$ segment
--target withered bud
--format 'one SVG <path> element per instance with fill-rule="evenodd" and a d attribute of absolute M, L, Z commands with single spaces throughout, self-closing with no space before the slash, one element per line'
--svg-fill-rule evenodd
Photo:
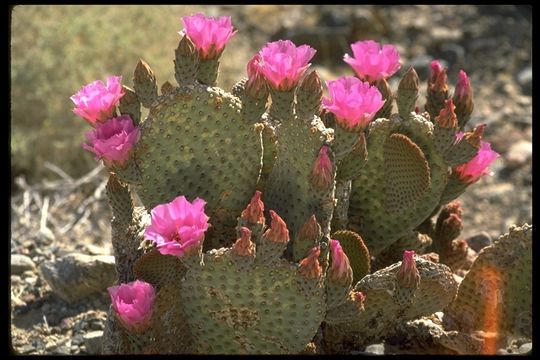
<path fill-rule="evenodd" d="M 253 256 L 255 253 L 255 244 L 251 240 L 251 231 L 246 227 L 241 227 L 240 230 L 241 236 L 233 245 L 233 250 L 237 255 L 242 256 Z"/>
<path fill-rule="evenodd" d="M 447 75 L 447 69 L 442 66 L 438 60 L 433 60 L 430 66 L 430 78 L 428 82 L 428 90 L 436 92 L 448 92 Z"/>
<path fill-rule="evenodd" d="M 299 230 L 296 238 L 300 241 L 305 241 L 314 243 L 318 242 L 321 236 L 322 236 L 321 227 L 317 221 L 314 213 L 302 226 Z"/>
<path fill-rule="evenodd" d="M 486 124 L 481 124 L 476 127 L 472 132 L 466 132 L 463 137 L 463 138 L 473 146 L 478 149 L 480 149 L 481 142 Z"/>
<path fill-rule="evenodd" d="M 458 122 L 457 117 L 455 111 L 455 104 L 454 106 L 453 101 L 450 97 L 449 99 L 445 100 L 445 106 L 441 110 L 435 120 L 441 128 L 455 128 L 458 126 Z"/>
<path fill-rule="evenodd" d="M 320 277 L 322 273 L 322 269 L 319 263 L 318 258 L 320 255 L 320 247 L 316 246 L 310 250 L 309 256 L 305 258 L 300 261 L 298 271 L 303 277 L 308 278 L 315 278 Z"/>
<path fill-rule="evenodd" d="M 243 210 L 241 214 L 241 218 L 249 223 L 256 224 L 254 223 L 261 224 L 265 224 L 264 209 L 264 204 L 261 199 L 261 192 L 257 190 L 245 210 Z"/>
<path fill-rule="evenodd" d="M 285 243 L 289 241 L 289 232 L 286 224 L 282 218 L 274 211 L 270 209 L 270 214 L 272 218 L 271 225 L 270 229 L 269 229 L 264 233 L 264 237 L 272 241 L 279 243 Z"/>

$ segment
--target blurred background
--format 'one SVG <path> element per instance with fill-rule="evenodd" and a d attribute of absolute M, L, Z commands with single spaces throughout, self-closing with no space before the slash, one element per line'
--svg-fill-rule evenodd
<path fill-rule="evenodd" d="M 133 71 L 140 57 L 155 71 L 159 86 L 167 80 L 174 84 L 173 59 L 182 27 L 181 17 L 201 12 L 208 16 L 230 16 L 238 32 L 228 44 L 222 57 L 218 85 L 227 89 L 246 74 L 245 65 L 250 58 L 269 41 L 288 38 L 297 45 L 308 44 L 318 50 L 312 63 L 324 81 L 343 75 L 353 75 L 353 70 L 341 60 L 352 42 L 368 39 L 397 45 L 402 61 L 402 69 L 390 80 L 393 89 L 409 66 L 414 66 L 421 79 L 421 95 L 419 103 L 423 108 L 430 61 L 438 58 L 447 67 L 451 93 L 459 70 L 463 69 L 470 76 L 475 96 L 475 109 L 468 128 L 486 122 L 485 138 L 501 156 L 492 166 L 493 176 L 483 178 L 461 197 L 464 210 L 464 237 L 479 236 L 488 242 L 508 230 L 508 226 L 532 221 L 532 7 L 517 5 L 384 5 L 253 5 L 245 6 L 215 5 L 207 6 L 175 5 L 157 6 L 21 5 L 13 8 L 11 15 L 11 137 L 12 253 L 28 256 L 36 265 L 75 249 L 87 253 L 110 253 L 110 215 L 104 194 L 106 172 L 81 145 L 89 128 L 86 122 L 73 114 L 70 97 L 84 85 L 111 75 L 122 75 L 124 84 L 132 86 Z M 40 279 L 27 283 L 23 275 L 19 295 L 29 291 L 39 298 L 47 287 L 39 288 Z M 16 294 L 21 304 L 29 302 Z M 19 327 L 29 331 L 24 322 Z"/>

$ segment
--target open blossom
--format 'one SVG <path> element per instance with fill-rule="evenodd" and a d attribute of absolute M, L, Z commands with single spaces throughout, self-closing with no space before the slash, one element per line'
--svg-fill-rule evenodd
<path fill-rule="evenodd" d="M 178 196 L 172 202 L 158 205 L 151 210 L 151 224 L 145 229 L 145 238 L 153 241 L 156 245 L 159 252 L 164 255 L 171 255 L 179 257 L 183 256 L 191 250 L 197 249 L 201 246 L 204 239 L 204 235 L 209 226 L 208 222 L 209 218 L 204 211 L 205 201 L 197 197 L 191 204 L 184 196 Z"/>
<path fill-rule="evenodd" d="M 180 33 L 182 35 L 187 35 L 198 50 L 202 59 L 206 60 L 219 58 L 229 40 L 235 35 L 237 31 L 233 31 L 232 21 L 230 16 L 224 16 L 217 18 L 204 16 L 202 13 L 197 13 L 191 16 L 182 17 L 184 28 Z"/>
<path fill-rule="evenodd" d="M 149 326 L 153 311 L 153 307 L 155 299 L 155 290 L 152 285 L 143 281 L 138 280 L 125 284 L 109 287 L 108 291 L 111 298 L 113 309 L 115 310 L 117 317 L 124 326 L 129 330 L 139 333 L 144 332 Z"/>
<path fill-rule="evenodd" d="M 333 181 L 333 166 L 331 160 L 329 156 L 329 148 L 327 145 L 323 145 L 319 151 L 319 153 L 312 166 L 310 177 L 311 184 L 316 188 L 320 190 L 324 190 L 329 188 Z"/>
<path fill-rule="evenodd" d="M 97 123 L 101 123 L 112 117 L 114 110 L 120 99 L 125 94 L 121 84 L 122 76 L 111 76 L 107 78 L 107 84 L 104 84 L 102 81 L 98 80 L 86 85 L 78 92 L 69 98 L 76 104 L 73 112 L 84 119 L 94 127 Z"/>
<path fill-rule="evenodd" d="M 390 44 L 382 45 L 372 40 L 354 42 L 351 46 L 353 53 L 353 57 L 347 54 L 344 55 L 344 61 L 350 65 L 361 80 L 366 80 L 372 83 L 380 79 L 387 79 L 400 69 L 400 56 L 395 46 Z"/>
<path fill-rule="evenodd" d="M 330 280 L 344 282 L 346 283 L 352 281 L 352 270 L 350 266 L 349 260 L 347 256 L 344 252 L 338 240 L 331 239 L 329 242 L 332 260 L 331 267 L 329 271 Z"/>
<path fill-rule="evenodd" d="M 460 180 L 465 183 L 471 184 L 479 180 L 482 176 L 490 174 L 489 165 L 500 156 L 497 152 L 493 151 L 489 142 L 481 141 L 480 148 L 476 156 L 468 162 L 464 164 L 455 167 L 454 172 Z"/>
<path fill-rule="evenodd" d="M 371 86 L 368 82 L 363 82 L 357 78 L 352 76 L 343 76 L 334 81 L 327 81 L 329 93 L 329 98 L 324 97 L 322 101 L 323 106 L 330 112 L 334 114 L 339 125 L 350 130 L 359 130 L 364 128 L 371 121 L 378 110 L 384 105 L 384 101 L 380 92 L 375 86 Z"/>
<path fill-rule="evenodd" d="M 106 166 L 117 166 L 122 167 L 128 159 L 134 146 L 140 138 L 140 131 L 138 127 L 134 126 L 132 119 L 128 114 L 111 119 L 104 123 L 97 125 L 96 128 L 86 133 L 87 143 L 83 144 L 83 148 L 96 154 L 95 160 L 102 159 Z"/>
<path fill-rule="evenodd" d="M 303 74 L 310 64 L 309 61 L 315 56 L 316 50 L 307 45 L 303 45 L 298 47 L 292 42 L 288 40 L 280 40 L 269 43 L 259 51 L 260 58 L 258 62 L 261 71 L 272 88 L 281 91 L 288 91 L 295 87 Z"/>

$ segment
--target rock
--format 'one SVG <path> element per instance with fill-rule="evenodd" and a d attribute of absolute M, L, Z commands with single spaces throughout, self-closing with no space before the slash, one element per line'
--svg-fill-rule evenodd
<path fill-rule="evenodd" d="M 520 85 L 521 85 L 523 93 L 527 95 L 532 95 L 532 68 L 533 67 L 529 66 L 519 72 L 517 76 L 517 80 Z"/>
<path fill-rule="evenodd" d="M 28 256 L 19 254 L 12 254 L 11 257 L 11 274 L 14 275 L 21 275 L 23 272 L 28 271 L 33 271 L 37 268 L 35 264 Z"/>
<path fill-rule="evenodd" d="M 40 270 L 45 280 L 56 294 L 67 302 L 72 303 L 87 297 L 92 294 L 104 292 L 110 286 L 114 284 L 116 276 L 114 256 L 102 255 L 96 256 L 92 256 L 76 253 L 72 253 L 56 260 L 42 263 Z"/>
<path fill-rule="evenodd" d="M 71 350 L 70 347 L 63 345 L 61 346 L 60 346 L 53 351 L 52 354 L 65 355 L 69 355 L 71 354 Z"/>
<path fill-rule="evenodd" d="M 518 353 L 522 354 L 526 354 L 531 352 L 532 350 L 532 344 L 530 341 L 529 343 L 525 343 L 520 346 L 518 350 Z"/>
<path fill-rule="evenodd" d="M 384 344 L 380 343 L 382 344 L 374 344 L 370 345 L 365 348 L 365 353 L 372 354 L 380 355 L 384 355 L 384 349 L 385 351 Z"/>
<path fill-rule="evenodd" d="M 34 346 L 30 344 L 26 344 L 19 348 L 19 350 L 18 350 L 20 354 L 29 354 L 34 351 L 36 350 Z"/>
<path fill-rule="evenodd" d="M 84 335 L 84 343 L 86 347 L 87 353 L 92 354 L 100 354 L 101 352 L 102 339 L 103 335 L 103 331 L 93 331 Z"/>
<path fill-rule="evenodd" d="M 532 142 L 525 140 L 521 140 L 514 144 L 509 148 L 507 153 L 505 157 L 506 165 L 511 168 L 517 168 L 525 164 L 532 156 Z"/>
<path fill-rule="evenodd" d="M 471 248 L 477 252 L 478 252 L 485 247 L 490 246 L 493 242 L 491 236 L 486 232 L 484 231 L 476 235 L 474 235 L 466 239 L 467 243 Z"/>

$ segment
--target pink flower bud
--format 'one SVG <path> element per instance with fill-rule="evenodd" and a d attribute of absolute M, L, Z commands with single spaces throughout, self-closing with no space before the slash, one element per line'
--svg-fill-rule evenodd
<path fill-rule="evenodd" d="M 474 107 L 473 98 L 473 91 L 468 77 L 466 73 L 461 69 L 458 76 L 458 81 L 456 85 L 454 93 L 453 100 L 456 106 L 456 112 L 465 116 L 469 116 L 472 112 Z"/>
<path fill-rule="evenodd" d="M 259 52 L 260 58 L 259 62 L 260 70 L 264 75 L 269 84 L 274 90 L 283 91 L 289 91 L 295 87 L 310 64 L 309 62 L 315 54 L 316 50 L 307 45 L 296 47 L 294 43 L 288 40 L 280 40 L 268 43 Z"/>
<path fill-rule="evenodd" d="M 447 76 L 447 68 L 444 68 L 438 60 L 431 61 L 430 70 L 430 78 L 428 84 L 429 90 L 439 92 L 444 92 L 448 91 Z"/>
<path fill-rule="evenodd" d="M 109 167 L 114 166 L 123 167 L 128 159 L 134 146 L 138 141 L 140 137 L 140 132 L 139 128 L 134 126 L 133 122 L 130 116 L 126 114 L 109 120 L 107 122 L 98 124 L 95 129 L 85 133 L 88 143 L 83 144 L 83 148 L 96 154 L 95 160 L 103 159 L 105 165 Z"/>
<path fill-rule="evenodd" d="M 363 304 L 365 302 L 366 296 L 363 292 L 354 292 L 354 300 L 358 303 Z"/>
<path fill-rule="evenodd" d="M 354 42 L 351 46 L 354 56 L 353 58 L 347 54 L 344 55 L 344 61 L 350 65 L 356 73 L 360 79 L 365 80 L 373 84 L 376 81 L 382 78 L 387 79 L 400 69 L 400 57 L 396 47 L 394 45 L 388 44 L 382 46 L 378 43 L 372 40 Z"/>
<path fill-rule="evenodd" d="M 488 168 L 491 163 L 500 156 L 497 152 L 493 151 L 489 142 L 481 141 L 480 149 L 478 151 L 477 155 L 467 163 L 454 167 L 453 171 L 461 182 L 471 184 L 479 180 L 483 175 L 492 175 Z"/>
<path fill-rule="evenodd" d="M 458 125 L 458 121 L 455 112 L 455 106 L 451 98 L 445 100 L 445 105 L 440 111 L 439 115 L 434 119 L 441 128 L 456 128 Z"/>
<path fill-rule="evenodd" d="M 151 223 L 145 230 L 145 238 L 150 240 L 156 243 L 158 251 L 164 255 L 171 255 L 179 257 L 190 254 L 201 246 L 204 239 L 204 235 L 209 226 L 208 222 L 209 218 L 204 211 L 205 201 L 197 197 L 191 204 L 184 196 L 179 196 L 169 203 L 158 205 L 151 210 Z"/>
<path fill-rule="evenodd" d="M 403 288 L 417 288 L 420 281 L 420 276 L 418 271 L 416 265 L 414 258 L 415 253 L 413 250 L 409 251 L 405 250 L 403 254 L 403 259 L 400 267 L 396 276 L 398 285 Z"/>
<path fill-rule="evenodd" d="M 350 284 L 353 276 L 348 257 L 344 252 L 338 240 L 331 239 L 329 242 L 332 261 L 331 266 L 329 270 L 329 279 L 335 282 L 341 282 Z"/>
<path fill-rule="evenodd" d="M 267 98 L 269 92 L 264 75 L 262 74 L 261 69 L 259 62 L 261 58 L 259 54 L 255 54 L 252 59 L 248 62 L 247 66 L 248 80 L 245 86 L 246 92 L 251 96 L 256 99 L 263 99 Z"/>
<path fill-rule="evenodd" d="M 311 249 L 309 255 L 305 258 L 300 261 L 298 270 L 300 274 L 306 278 L 316 278 L 320 277 L 322 273 L 322 269 L 319 263 L 318 258 L 320 255 L 320 247 L 316 246 Z"/>
<path fill-rule="evenodd" d="M 138 280 L 125 284 L 109 287 L 108 290 L 116 316 L 124 327 L 131 332 L 142 333 L 149 327 L 153 311 L 153 307 L 155 299 L 155 291 L 152 285 L 143 281 Z"/>
<path fill-rule="evenodd" d="M 323 190 L 328 189 L 332 185 L 333 177 L 333 166 L 331 160 L 329 156 L 329 148 L 327 145 L 323 145 L 320 150 L 318 155 L 313 164 L 311 173 L 310 178 L 311 183 L 316 189 Z"/>
<path fill-rule="evenodd" d="M 359 131 L 366 127 L 373 118 L 376 112 L 384 106 L 384 101 L 380 92 L 375 86 L 370 86 L 369 82 L 363 82 L 355 77 L 349 76 L 345 76 L 333 81 L 326 81 L 330 97 L 328 98 L 323 98 L 322 103 L 327 110 L 335 115 L 337 123 L 342 127 L 350 130 Z"/>
<path fill-rule="evenodd" d="M 251 240 L 251 236 L 252 232 L 246 227 L 240 227 L 241 236 L 233 245 L 233 249 L 236 254 L 240 256 L 253 256 L 255 252 L 255 244 Z"/>
<path fill-rule="evenodd" d="M 306 240 L 313 243 L 317 242 L 321 236 L 321 228 L 316 218 L 315 214 L 313 214 L 301 227 L 298 232 L 297 236 L 297 240 L 302 241 Z"/>
<path fill-rule="evenodd" d="M 241 214 L 241 218 L 245 220 L 249 223 L 255 224 L 256 223 L 261 224 L 265 224 L 264 209 L 264 204 L 261 199 L 261 192 L 257 190 L 245 210 L 243 210 Z"/>
<path fill-rule="evenodd" d="M 264 233 L 264 237 L 272 241 L 279 243 L 285 243 L 289 241 L 289 232 L 286 224 L 282 218 L 274 211 L 270 209 L 270 214 L 272 218 L 271 225 L 270 229 L 269 229 Z"/>
<path fill-rule="evenodd" d="M 124 93 L 121 83 L 122 76 L 109 76 L 106 85 L 100 80 L 93 82 L 85 86 L 78 92 L 69 98 L 76 104 L 73 112 L 87 121 L 90 125 L 95 126 L 99 123 L 102 123 L 113 116 L 115 108 Z"/>
<path fill-rule="evenodd" d="M 201 59 L 205 60 L 216 59 L 220 57 L 227 43 L 236 33 L 233 29 L 231 17 L 227 16 L 223 16 L 218 18 L 210 17 L 206 17 L 201 13 L 197 13 L 191 16 L 182 17 L 184 28 L 179 34 L 188 36 L 199 52 Z"/>

